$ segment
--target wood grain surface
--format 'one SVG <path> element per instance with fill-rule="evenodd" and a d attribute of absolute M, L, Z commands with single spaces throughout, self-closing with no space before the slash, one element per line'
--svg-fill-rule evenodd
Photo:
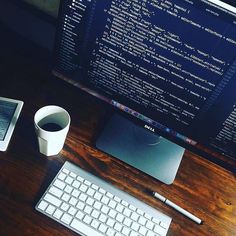
<path fill-rule="evenodd" d="M 110 111 L 106 104 L 68 85 L 64 82 L 49 76 L 48 70 L 36 63 L 33 59 L 35 54 L 31 53 L 34 47 L 32 47 L 24 60 L 20 57 L 18 51 L 14 48 L 14 58 L 9 56 L 9 51 L 1 56 L 0 65 L 0 95 L 23 100 L 25 103 L 7 152 L 0 152 L 0 236 L 27 235 L 52 236 L 69 236 L 76 234 L 38 212 L 34 208 L 37 202 L 48 185 L 62 165 L 67 160 L 77 164 L 82 168 L 100 177 L 173 218 L 168 234 L 174 236 L 236 236 L 236 174 L 229 171 L 189 151 L 186 151 L 175 181 L 172 185 L 166 185 L 151 177 L 96 149 L 94 145 L 94 141 L 105 118 Z M 45 157 L 38 152 L 37 142 L 34 130 L 33 119 L 35 112 L 41 107 L 50 104 L 54 104 L 64 107 L 70 113 L 72 120 L 65 146 L 59 155 L 51 157 Z M 203 220 L 202 226 L 197 224 L 150 196 L 146 192 L 146 188 L 159 192 L 180 206 L 191 212 Z M 37 60 L 44 60 L 39 52 Z"/>

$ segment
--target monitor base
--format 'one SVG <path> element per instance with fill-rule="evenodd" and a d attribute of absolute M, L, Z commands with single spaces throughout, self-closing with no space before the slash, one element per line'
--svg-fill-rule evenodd
<path fill-rule="evenodd" d="M 185 149 L 174 143 L 162 137 L 152 133 L 140 126 L 138 126 L 132 122 L 117 114 L 114 114 L 100 135 L 96 142 L 96 147 L 101 150 L 113 156 L 138 169 L 157 179 L 166 184 L 171 184 L 174 180 L 182 158 Z"/>

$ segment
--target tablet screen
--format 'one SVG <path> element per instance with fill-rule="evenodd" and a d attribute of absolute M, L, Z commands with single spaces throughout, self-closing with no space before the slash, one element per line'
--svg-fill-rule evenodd
<path fill-rule="evenodd" d="M 9 126 L 14 115 L 17 105 L 17 103 L 12 102 L 8 101 L 4 101 L 0 100 L 0 141 L 4 140 L 5 137 Z"/>

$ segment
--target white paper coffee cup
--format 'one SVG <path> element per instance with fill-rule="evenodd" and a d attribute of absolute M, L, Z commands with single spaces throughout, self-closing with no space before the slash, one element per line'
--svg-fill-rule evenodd
<path fill-rule="evenodd" d="M 69 129 L 70 123 L 70 116 L 68 112 L 64 109 L 58 106 L 53 105 L 49 105 L 41 108 L 35 113 L 34 120 L 35 130 L 37 135 L 40 153 L 41 153 L 47 156 L 57 155 L 62 149 Z"/>

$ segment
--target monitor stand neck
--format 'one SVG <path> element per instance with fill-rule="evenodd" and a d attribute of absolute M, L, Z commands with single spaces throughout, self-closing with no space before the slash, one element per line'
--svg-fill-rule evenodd
<path fill-rule="evenodd" d="M 161 181 L 167 184 L 171 184 L 174 180 L 181 161 L 185 149 L 176 144 L 141 127 L 126 119 L 118 114 L 114 114 L 96 141 L 97 148 L 119 159 L 136 168 Z"/>

